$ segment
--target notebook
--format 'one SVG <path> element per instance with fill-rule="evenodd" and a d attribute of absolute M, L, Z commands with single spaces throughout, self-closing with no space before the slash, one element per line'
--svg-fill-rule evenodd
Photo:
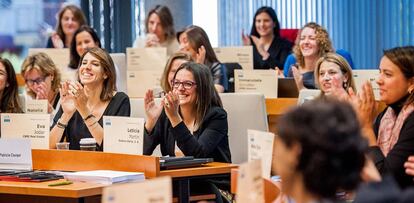
<path fill-rule="evenodd" d="M 213 162 L 213 158 L 195 158 L 192 156 L 185 156 L 183 157 L 160 157 L 160 168 L 161 170 L 172 169 L 183 168 L 200 166 L 203 164 L 211 162 Z"/>
<path fill-rule="evenodd" d="M 121 171 L 103 170 L 93 170 L 91 171 L 67 172 L 63 174 L 66 179 L 73 181 L 83 181 L 99 183 L 104 184 L 109 184 L 123 182 L 132 182 L 145 180 L 145 178 L 144 173 L 138 172 L 125 172 Z"/>
<path fill-rule="evenodd" d="M 296 84 L 294 78 L 278 78 L 278 92 L 277 97 L 280 98 L 298 98 L 299 94 L 299 92 Z"/>

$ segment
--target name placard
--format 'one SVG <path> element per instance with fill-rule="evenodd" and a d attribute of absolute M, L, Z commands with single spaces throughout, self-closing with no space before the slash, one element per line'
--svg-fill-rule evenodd
<path fill-rule="evenodd" d="M 379 88 L 378 83 L 377 85 L 376 80 L 379 76 L 379 70 L 371 69 L 366 69 L 364 70 L 361 69 L 357 70 L 352 70 L 353 76 L 358 93 L 360 91 L 361 91 L 363 83 L 368 80 L 371 84 L 374 92 L 375 99 L 378 100 L 380 99 Z"/>
<path fill-rule="evenodd" d="M 150 203 L 172 203 L 172 181 L 170 177 L 161 177 L 159 178 L 151 179 L 143 182 L 135 183 L 118 184 L 112 185 L 108 187 L 104 187 L 102 197 L 102 203 L 131 203 L 135 202 Z"/>
<path fill-rule="evenodd" d="M 123 117 L 109 116 L 103 116 L 104 132 L 104 152 L 121 153 L 126 154 L 143 155 L 143 139 L 144 119 L 142 118 Z"/>
<path fill-rule="evenodd" d="M 260 93 L 264 94 L 266 98 L 277 98 L 278 80 L 277 72 L 274 70 L 245 70 L 235 69 L 234 75 L 235 79 L 235 92 L 243 92 Z"/>
<path fill-rule="evenodd" d="M 167 49 L 164 47 L 152 47 L 150 48 L 127 48 L 127 70 L 158 70 L 162 71 L 164 69 L 167 58 Z"/>
<path fill-rule="evenodd" d="M 261 162 L 262 174 L 264 178 L 270 178 L 271 174 L 271 169 L 273 146 L 274 139 L 275 135 L 273 133 L 248 129 L 247 131 L 248 137 L 248 161 L 256 160 L 261 159 Z"/>
<path fill-rule="evenodd" d="M 48 100 L 40 100 L 32 99 L 28 98 L 30 99 L 26 99 L 25 106 L 25 112 L 31 114 L 47 114 L 48 112 Z"/>
<path fill-rule="evenodd" d="M 130 98 L 137 97 L 144 97 L 146 92 L 149 89 L 153 89 L 154 93 L 161 92 L 162 90 L 160 83 L 162 72 L 163 71 L 155 70 L 128 70 L 127 73 L 127 94 L 128 94 Z"/>
<path fill-rule="evenodd" d="M 237 203 L 249 203 L 253 202 L 260 203 L 265 203 L 264 194 L 264 186 L 261 171 L 262 173 L 261 166 L 261 160 L 254 160 L 240 165 L 239 168 L 237 183 L 236 200 Z"/>
<path fill-rule="evenodd" d="M 31 147 L 34 149 L 49 149 L 49 144 L 50 122 L 50 114 L 21 114 L 5 113 L 1 115 L 1 132 L 2 138 L 25 139 L 29 139 L 31 142 Z"/>
<path fill-rule="evenodd" d="M 32 55 L 36 53 L 42 52 L 48 55 L 52 60 L 56 66 L 60 70 L 61 76 L 62 81 L 71 80 L 72 80 L 76 77 L 75 75 L 75 71 L 70 72 L 66 71 L 68 67 L 70 59 L 70 52 L 69 48 L 63 48 L 59 49 L 53 48 L 29 48 L 29 55 Z"/>
<path fill-rule="evenodd" d="M 2 138 L 4 139 L 0 139 L 0 169 L 11 169 L 28 170 L 32 170 L 32 157 L 31 152 L 30 141 L 26 139 L 8 139 Z"/>
<path fill-rule="evenodd" d="M 253 70 L 253 50 L 252 46 L 240 46 L 236 47 L 220 47 L 214 48 L 214 51 L 218 59 L 223 63 L 239 63 L 245 71 L 246 70 Z"/>

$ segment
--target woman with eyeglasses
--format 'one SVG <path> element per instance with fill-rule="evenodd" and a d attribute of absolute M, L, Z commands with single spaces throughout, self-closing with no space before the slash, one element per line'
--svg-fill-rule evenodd
<path fill-rule="evenodd" d="M 144 101 L 147 120 L 145 124 L 144 137 L 144 155 L 151 155 L 156 147 L 160 145 L 162 156 L 176 156 L 175 152 L 180 151 L 186 156 L 193 156 L 197 158 L 212 158 L 218 162 L 231 162 L 231 156 L 229 147 L 227 113 L 223 108 L 221 100 L 215 88 L 212 76 L 209 69 L 204 65 L 191 62 L 187 62 L 180 66 L 174 76 L 172 83 L 172 91 L 168 92 L 159 105 L 154 102 L 154 98 L 151 90 L 147 91 Z M 192 191 L 200 189 L 205 192 L 207 187 L 212 189 L 208 192 L 214 192 L 217 197 L 216 202 L 221 202 L 220 195 L 215 184 L 211 184 L 212 180 L 208 183 L 200 181 L 195 184 L 191 183 L 197 188 L 192 187 Z"/>
<path fill-rule="evenodd" d="M 26 91 L 28 96 L 33 99 L 42 100 L 48 100 L 48 113 L 52 114 L 52 118 L 56 114 L 59 104 L 60 97 L 59 90 L 61 79 L 60 71 L 48 55 L 44 53 L 36 53 L 26 58 L 23 63 L 21 73 L 25 80 L 26 84 Z"/>

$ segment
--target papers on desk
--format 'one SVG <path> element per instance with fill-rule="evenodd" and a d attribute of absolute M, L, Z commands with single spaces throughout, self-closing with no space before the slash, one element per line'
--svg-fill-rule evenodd
<path fill-rule="evenodd" d="M 172 181 L 170 177 L 160 177 L 162 178 L 157 178 L 138 183 L 130 183 L 126 184 L 114 185 L 107 187 L 103 188 L 102 201 L 104 203 L 134 203 L 138 202 L 143 203 L 172 203 Z"/>
<path fill-rule="evenodd" d="M 31 142 L 31 147 L 34 149 L 49 149 L 49 144 L 50 122 L 50 114 L 28 114 L 6 113 L 2 113 L 1 116 L 1 132 L 2 138 L 18 138 L 29 139 Z"/>
<path fill-rule="evenodd" d="M 271 173 L 271 168 L 273 149 L 274 137 L 275 137 L 274 133 L 247 129 L 248 139 L 248 161 L 256 160 L 261 159 L 261 165 L 263 178 L 270 178 Z"/>
<path fill-rule="evenodd" d="M 235 86 L 235 92 L 244 92 L 259 93 L 263 93 L 266 98 L 277 98 L 278 82 L 278 78 L 276 70 L 244 70 L 236 69 L 234 70 Z"/>
<path fill-rule="evenodd" d="M 108 170 L 94 170 L 92 171 L 67 172 L 63 173 L 64 177 L 69 180 L 74 181 L 78 181 L 93 182 L 103 184 L 110 184 L 124 182 L 133 182 L 146 180 L 145 179 L 144 173 L 138 172 L 127 172 Z"/>

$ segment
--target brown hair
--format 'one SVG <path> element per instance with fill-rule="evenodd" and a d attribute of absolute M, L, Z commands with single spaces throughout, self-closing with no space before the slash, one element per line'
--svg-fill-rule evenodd
<path fill-rule="evenodd" d="M 21 113 L 23 112 L 20 104 L 18 93 L 18 86 L 15 72 L 13 66 L 9 60 L 0 57 L 0 62 L 5 68 L 5 70 L 7 74 L 6 79 L 7 77 L 7 84 L 0 98 L 0 110 L 1 112 L 10 113 Z"/>
<path fill-rule="evenodd" d="M 217 106 L 222 107 L 222 103 L 218 93 L 214 86 L 213 78 L 211 74 L 210 69 L 203 64 L 199 64 L 194 62 L 188 62 L 181 65 L 178 69 L 174 76 L 174 80 L 178 72 L 183 69 L 190 71 L 193 75 L 196 85 L 196 98 L 195 105 L 196 115 L 195 122 L 196 126 L 201 127 L 200 125 L 206 115 L 208 110 L 212 107 Z"/>
<path fill-rule="evenodd" d="M 169 9 L 167 6 L 157 5 L 152 9 L 150 10 L 146 18 L 145 23 L 145 32 L 147 33 L 149 32 L 148 25 L 149 18 L 152 14 L 156 14 L 160 19 L 161 24 L 163 29 L 166 41 L 173 39 L 174 39 L 175 35 L 175 32 L 173 18 Z"/>
<path fill-rule="evenodd" d="M 66 37 L 63 31 L 62 25 L 61 22 L 63 15 L 66 10 L 70 10 L 73 14 L 74 15 L 74 19 L 78 22 L 79 26 L 79 27 L 83 25 L 87 24 L 87 22 L 86 18 L 84 14 L 80 8 L 74 5 L 69 5 L 65 6 L 59 11 L 57 21 L 56 28 L 56 32 L 62 40 L 64 44 L 66 40 Z"/>
<path fill-rule="evenodd" d="M 319 58 L 317 62 L 316 63 L 316 67 L 314 73 L 315 81 L 318 86 L 320 86 L 319 81 L 319 76 L 320 78 L 319 71 L 322 63 L 325 62 L 331 62 L 337 64 L 344 75 L 346 75 L 347 79 L 346 83 L 343 85 L 347 85 L 343 88 L 347 88 L 351 87 L 355 93 L 356 91 L 355 83 L 354 81 L 351 67 L 350 66 L 347 61 L 343 57 L 338 54 L 334 53 L 327 53 L 320 58 Z"/>
<path fill-rule="evenodd" d="M 177 52 L 173 54 L 172 54 L 168 60 L 164 69 L 161 79 L 161 85 L 162 89 L 166 92 L 168 92 L 172 90 L 171 85 L 171 81 L 168 81 L 168 76 L 171 69 L 171 66 L 174 61 L 175 60 L 179 60 L 192 61 L 191 57 L 189 54 L 181 52 Z"/>
<path fill-rule="evenodd" d="M 110 101 L 113 96 L 113 91 L 116 91 L 116 73 L 114 63 L 112 59 L 108 53 L 104 50 L 100 48 L 96 47 L 88 49 L 87 50 L 82 56 L 79 65 L 78 70 L 79 72 L 79 68 L 82 64 L 83 59 L 86 54 L 89 53 L 93 56 L 99 60 L 100 64 L 103 69 L 104 75 L 106 73 L 107 77 L 103 82 L 103 87 L 102 91 L 100 95 L 100 99 L 103 101 L 108 101 L 109 99 Z"/>
<path fill-rule="evenodd" d="M 398 66 L 398 67 L 401 71 L 407 80 L 413 80 L 414 78 L 414 46 L 405 46 L 403 47 L 396 47 L 391 49 L 385 50 L 384 51 L 384 56 L 388 58 L 391 62 Z M 410 104 L 414 103 L 414 91 L 410 93 L 406 101 L 406 104 Z"/>
<path fill-rule="evenodd" d="M 59 88 L 61 80 L 61 75 L 59 70 L 56 66 L 52 60 L 47 54 L 40 52 L 27 57 L 24 61 L 22 65 L 22 68 L 21 73 L 24 78 L 26 74 L 33 69 L 35 69 L 41 72 L 41 73 L 44 77 L 49 76 L 53 76 L 53 78 L 51 86 L 51 90 L 57 92 Z M 36 95 L 29 87 L 27 91 L 27 92 L 31 97 L 35 97 Z"/>
<path fill-rule="evenodd" d="M 294 44 L 293 50 L 296 60 L 300 67 L 304 67 L 305 65 L 304 58 L 300 49 L 300 44 L 301 32 L 306 28 L 310 28 L 315 30 L 316 38 L 317 43 L 319 51 L 318 54 L 321 58 L 325 53 L 329 52 L 333 52 L 332 42 L 331 41 L 329 37 L 329 35 L 325 28 L 324 28 L 320 25 L 314 22 L 310 22 L 310 23 L 305 24 L 300 30 L 295 41 L 295 46 Z"/>
<path fill-rule="evenodd" d="M 177 39 L 183 33 L 187 33 L 187 38 L 192 49 L 196 52 L 198 52 L 198 49 L 203 45 L 206 51 L 205 62 L 204 64 L 208 66 L 209 68 L 214 62 L 219 62 L 209 40 L 207 33 L 200 27 L 198 26 L 192 25 L 188 27 L 187 27 L 184 31 L 177 34 Z"/>

